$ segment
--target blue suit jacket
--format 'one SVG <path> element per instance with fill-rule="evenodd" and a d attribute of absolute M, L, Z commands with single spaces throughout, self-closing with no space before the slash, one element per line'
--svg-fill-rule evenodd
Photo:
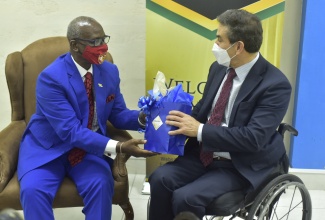
<path fill-rule="evenodd" d="M 229 152 L 231 156 L 233 164 L 240 173 L 249 180 L 254 187 L 258 186 L 267 176 L 271 172 L 285 152 L 283 140 L 281 135 L 276 130 L 286 113 L 290 98 L 291 90 L 291 85 L 283 73 L 267 61 L 260 54 L 260 57 L 251 69 L 242 85 L 234 104 L 231 114 L 228 127 L 215 126 L 207 124 L 204 125 L 202 133 L 202 140 L 203 148 L 209 151 L 220 152 Z M 208 114 L 211 109 L 212 103 L 223 79 L 226 73 L 226 67 L 222 66 L 216 62 L 211 65 L 202 99 L 198 103 L 193 109 L 192 116 L 202 123 L 206 123 Z M 190 138 L 185 147 L 185 153 L 196 151 L 198 153 L 198 144 L 196 138 Z"/>
<path fill-rule="evenodd" d="M 122 129 L 135 130 L 139 128 L 138 119 L 139 111 L 134 111 L 127 109 L 119 87 L 120 82 L 118 70 L 116 66 L 106 61 L 100 65 L 93 65 L 93 74 L 96 104 L 98 121 L 100 132 L 98 133 L 92 131 L 87 128 L 89 106 L 85 87 L 81 77 L 71 57 L 70 52 L 59 57 L 45 69 L 40 74 L 37 80 L 36 91 L 36 112 L 31 118 L 22 139 L 20 148 L 18 166 L 18 179 L 20 179 L 25 173 L 59 157 L 69 151 L 74 147 L 78 147 L 89 153 L 102 157 L 109 138 L 100 134 L 106 134 L 106 121 L 108 120 L 117 128 Z"/>

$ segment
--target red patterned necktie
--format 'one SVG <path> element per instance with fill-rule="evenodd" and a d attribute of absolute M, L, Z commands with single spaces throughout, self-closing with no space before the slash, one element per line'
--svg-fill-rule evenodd
<path fill-rule="evenodd" d="M 233 82 L 233 79 L 236 75 L 234 68 L 230 68 L 229 71 L 226 81 L 224 83 L 218 99 L 216 103 L 212 113 L 207 123 L 210 124 L 218 126 L 220 125 L 224 116 L 225 111 L 229 98 Z M 205 152 L 202 150 L 202 146 L 201 144 L 200 157 L 200 158 L 202 162 L 205 167 L 209 165 L 213 160 L 213 152 Z"/>
<path fill-rule="evenodd" d="M 84 82 L 89 103 L 89 111 L 88 122 L 87 126 L 90 130 L 92 128 L 92 124 L 94 116 L 94 101 L 93 88 L 92 90 L 93 83 L 92 74 L 89 72 L 87 72 L 85 76 L 85 80 Z M 68 157 L 69 163 L 70 161 L 71 166 L 74 166 L 81 162 L 84 157 L 86 154 L 87 153 L 83 150 L 78 148 L 73 148 L 70 152 Z"/>

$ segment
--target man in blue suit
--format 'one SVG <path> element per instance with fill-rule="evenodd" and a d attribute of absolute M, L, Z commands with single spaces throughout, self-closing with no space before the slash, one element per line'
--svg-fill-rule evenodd
<path fill-rule="evenodd" d="M 109 120 L 115 127 L 120 129 L 137 130 L 143 122 L 144 115 L 138 111 L 127 109 L 119 87 L 120 81 L 118 69 L 114 64 L 104 61 L 109 36 L 105 35 L 103 28 L 97 21 L 89 17 L 82 16 L 76 18 L 69 24 L 67 34 L 70 45 L 70 52 L 62 55 L 40 73 L 37 81 L 36 92 L 36 112 L 32 117 L 22 138 L 19 156 L 18 175 L 21 190 L 20 195 L 21 202 L 24 212 L 25 220 L 33 220 L 40 219 L 49 220 L 54 219 L 52 208 L 52 203 L 56 193 L 64 177 L 69 176 L 74 182 L 84 202 L 83 212 L 88 220 L 106 220 L 111 218 L 111 211 L 114 182 L 111 172 L 110 163 L 112 159 L 105 156 L 122 152 L 138 157 L 145 157 L 154 155 L 154 153 L 139 148 L 138 144 L 145 144 L 144 140 L 132 139 L 122 143 L 106 137 L 106 121 Z"/>
<path fill-rule="evenodd" d="M 166 123 L 180 128 L 170 132 L 170 135 L 183 134 L 189 137 L 185 147 L 185 154 L 174 161 L 158 168 L 150 177 L 151 198 L 149 220 L 171 220 L 180 212 L 191 211 L 201 219 L 205 213 L 205 209 L 214 199 L 227 192 L 238 190 L 249 190 L 257 187 L 274 169 L 284 156 L 285 150 L 282 137 L 276 130 L 286 113 L 290 98 L 291 86 L 283 73 L 263 58 L 259 51 L 262 41 L 263 32 L 261 23 L 257 16 L 242 10 L 228 10 L 218 17 L 219 25 L 214 46 L 212 51 L 218 60 L 211 65 L 203 96 L 194 108 L 191 116 L 177 111 L 171 111 Z"/>

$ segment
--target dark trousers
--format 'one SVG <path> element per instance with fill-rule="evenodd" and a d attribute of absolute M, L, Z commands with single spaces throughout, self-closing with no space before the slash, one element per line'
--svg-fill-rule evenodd
<path fill-rule="evenodd" d="M 181 157 L 179 157 L 173 162 L 168 163 L 158 168 L 149 178 L 151 197 L 149 213 L 149 220 L 173 220 L 178 213 L 186 211 L 190 211 L 200 218 L 202 218 L 205 214 L 205 209 L 213 200 L 226 192 L 242 189 L 247 189 L 250 185 L 248 181 L 235 169 L 231 161 L 214 161 L 207 167 L 203 166 L 198 156 L 192 155 L 188 155 Z"/>

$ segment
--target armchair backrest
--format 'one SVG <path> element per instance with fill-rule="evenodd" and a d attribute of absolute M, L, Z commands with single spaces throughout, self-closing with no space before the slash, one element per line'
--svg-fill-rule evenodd
<path fill-rule="evenodd" d="M 66 37 L 61 36 L 57 37 L 51 37 L 38 40 L 29 45 L 20 52 L 16 52 L 9 54 L 6 60 L 5 71 L 9 91 L 12 110 L 11 121 L 25 120 L 26 124 L 29 122 L 31 115 L 35 112 L 36 102 L 35 95 L 36 81 L 39 73 L 59 56 L 69 51 L 69 43 Z M 111 55 L 109 53 L 105 60 L 113 62 Z"/>

